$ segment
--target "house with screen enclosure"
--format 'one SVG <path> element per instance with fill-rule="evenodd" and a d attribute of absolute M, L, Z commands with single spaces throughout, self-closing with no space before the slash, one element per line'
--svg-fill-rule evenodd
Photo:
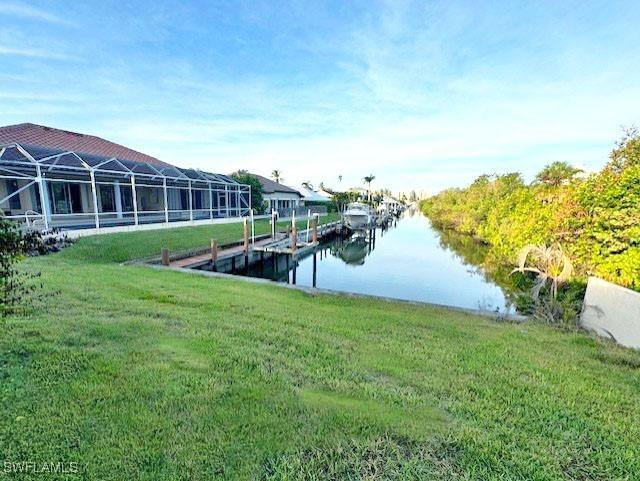
<path fill-rule="evenodd" d="M 293 212 L 303 205 L 303 195 L 297 190 L 285 185 L 257 174 L 250 174 L 258 179 L 262 186 L 263 190 L 263 198 L 268 204 L 268 210 L 278 212 L 280 216 L 289 216 Z"/>
<path fill-rule="evenodd" d="M 100 232 L 134 229 L 138 226 L 153 224 L 194 224 L 247 215 L 251 207 L 250 187 L 239 183 L 225 175 L 174 166 L 156 158 L 99 137 L 26 123 L 0 127 L 0 212 L 6 217 L 24 222 L 31 227 L 43 230 L 58 228 L 69 230 L 94 229 Z"/>

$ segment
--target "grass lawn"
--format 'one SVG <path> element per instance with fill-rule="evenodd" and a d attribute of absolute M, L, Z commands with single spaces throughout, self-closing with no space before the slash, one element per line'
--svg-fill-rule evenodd
<path fill-rule="evenodd" d="M 214 479 L 296 480 L 301 479 L 472 479 L 477 480 L 640 479 L 640 354 L 582 334 L 565 332 L 537 324 L 503 324 L 449 310 L 342 296 L 312 295 L 275 286 L 201 277 L 116 263 L 135 256 L 156 254 L 163 244 L 178 250 L 207 244 L 210 237 L 232 240 L 239 238 L 240 226 L 222 225 L 86 238 L 59 254 L 28 260 L 28 267 L 42 271 L 47 290 L 60 292 L 46 299 L 45 307 L 28 316 L 7 318 L 0 333 L 0 479 L 64 479 L 62 475 L 6 473 L 7 462 L 78 462 L 80 473 L 67 479 L 123 480 Z"/>

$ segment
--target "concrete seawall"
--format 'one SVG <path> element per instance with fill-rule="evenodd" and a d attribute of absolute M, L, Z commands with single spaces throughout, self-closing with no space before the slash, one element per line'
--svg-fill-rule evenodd
<path fill-rule="evenodd" d="M 610 338 L 627 347 L 640 348 L 640 293 L 611 283 L 595 277 L 589 277 L 581 318 L 581 326 L 593 331 L 602 336 Z"/>

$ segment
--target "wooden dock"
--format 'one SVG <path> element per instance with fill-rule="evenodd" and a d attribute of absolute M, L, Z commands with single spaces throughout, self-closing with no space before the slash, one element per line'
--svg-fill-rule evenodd
<path fill-rule="evenodd" d="M 321 239 L 342 231 L 342 221 L 337 221 L 320 225 L 314 225 L 313 219 L 310 228 L 297 231 L 295 227 L 286 233 L 280 232 L 275 233 L 275 238 L 271 236 L 261 236 L 252 243 L 249 238 L 248 229 L 245 224 L 243 241 L 219 248 L 213 239 L 210 248 L 203 248 L 183 256 L 170 256 L 166 249 L 162 251 L 161 264 L 177 268 L 203 268 L 210 264 L 214 269 L 218 268 L 223 271 L 232 270 L 242 263 L 246 265 L 264 259 L 265 254 L 276 255 L 288 255 L 293 256 L 300 255 L 318 246 Z"/>

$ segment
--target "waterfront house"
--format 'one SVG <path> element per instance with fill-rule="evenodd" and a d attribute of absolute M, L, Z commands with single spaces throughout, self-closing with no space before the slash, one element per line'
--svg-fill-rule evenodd
<path fill-rule="evenodd" d="M 249 212 L 251 203 L 249 186 L 243 185 L 224 175 L 175 166 L 148 155 L 98 137 L 29 123 L 0 127 L 0 212 L 6 217 L 23 221 L 34 228 L 95 229 L 134 227 L 143 224 L 179 222 L 197 223 L 245 215 Z"/>
<path fill-rule="evenodd" d="M 303 197 L 303 201 L 305 205 L 331 204 L 332 198 L 331 194 L 329 194 L 322 190 L 313 190 L 306 187 L 302 186 L 299 190 Z"/>
<path fill-rule="evenodd" d="M 275 211 L 281 216 L 289 216 L 291 212 L 303 205 L 303 196 L 299 191 L 283 184 L 274 181 L 261 175 L 251 174 L 259 180 L 263 189 L 263 198 L 268 204 L 268 212 Z"/>
<path fill-rule="evenodd" d="M 380 206 L 389 212 L 393 212 L 396 211 L 401 208 L 401 202 L 394 197 L 390 196 L 385 196 L 381 202 L 380 201 Z"/>

